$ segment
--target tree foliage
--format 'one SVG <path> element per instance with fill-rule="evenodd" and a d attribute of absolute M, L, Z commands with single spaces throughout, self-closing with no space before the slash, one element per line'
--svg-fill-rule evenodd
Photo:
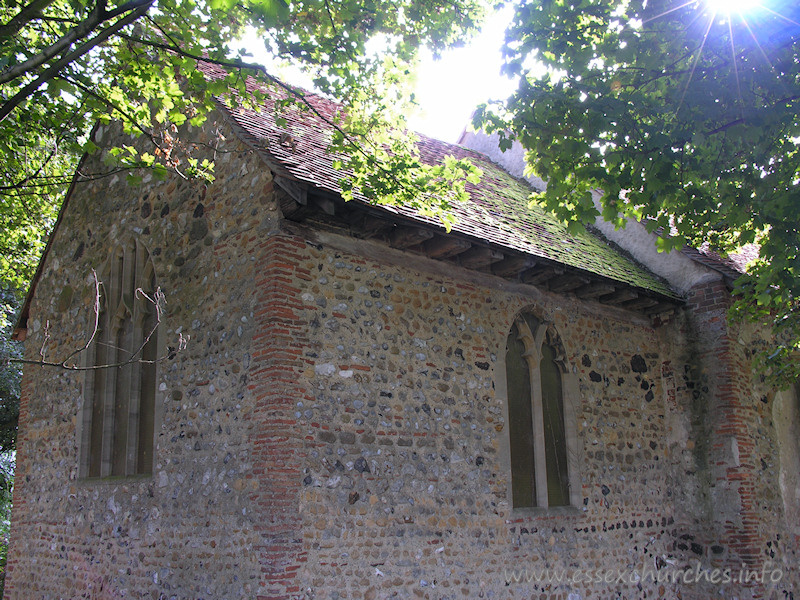
<path fill-rule="evenodd" d="M 275 55 L 300 62 L 313 72 L 318 89 L 342 99 L 350 110 L 337 126 L 341 134 L 336 146 L 354 158 L 345 160 L 367 192 L 398 189 L 415 184 L 427 167 L 412 160 L 413 177 L 378 150 L 397 136 L 387 135 L 387 128 L 403 124 L 390 103 L 372 101 L 389 93 L 402 97 L 399 74 L 407 71 L 422 43 L 440 51 L 475 29 L 486 7 L 480 0 L 296 0 L 28 0 L 0 0 L 0 226 L 9 233 L 0 240 L 0 277 L 21 284 L 29 279 L 62 195 L 73 174 L 80 154 L 100 150 L 87 134 L 96 121 L 122 120 L 126 131 L 149 141 L 150 150 L 142 152 L 119 148 L 106 154 L 108 169 L 102 173 L 78 173 L 79 178 L 103 177 L 122 169 L 135 183 L 138 169 L 148 168 L 163 176 L 169 169 L 183 176 L 213 177 L 213 164 L 201 163 L 172 143 L 174 128 L 188 122 L 199 125 L 217 101 L 262 103 L 276 90 L 303 105 L 303 92 L 278 83 L 261 67 L 246 62 L 246 51 L 235 46 L 246 28 L 255 28 Z M 198 58 L 225 65 L 228 75 L 211 80 L 198 69 Z M 451 188 L 438 172 L 422 178 L 425 184 L 451 198 Z M 245 89 L 245 75 L 257 78 L 261 86 Z M 365 128 L 364 114 L 383 112 Z M 382 94 L 369 92 L 382 85 Z"/>
<path fill-rule="evenodd" d="M 623 227 L 626 217 L 644 221 L 651 231 L 661 230 L 660 246 L 665 249 L 708 243 L 724 253 L 756 241 L 760 246 L 760 257 L 747 276 L 738 281 L 738 313 L 770 323 L 780 343 L 762 355 L 773 376 L 790 380 L 798 375 L 798 360 L 791 360 L 800 340 L 800 195 L 798 185 L 800 177 L 800 10 L 790 1 L 768 3 L 743 13 L 714 10 L 709 3 L 664 0 L 523 0 L 518 6 L 504 46 L 506 72 L 520 78 L 519 88 L 507 101 L 485 108 L 477 114 L 477 123 L 502 133 L 505 144 L 516 138 L 525 146 L 530 169 L 548 181 L 548 188 L 537 200 L 576 229 L 601 215 Z M 593 202 L 591 192 L 598 188 L 604 192 L 599 209 Z"/>
<path fill-rule="evenodd" d="M 317 88 L 342 100 L 347 109 L 335 122 L 332 149 L 342 153 L 341 166 L 353 175 L 343 186 L 344 194 L 416 206 L 444 218 L 451 203 L 463 196 L 463 180 L 476 177 L 476 170 L 461 160 L 435 166 L 421 164 L 413 140 L 391 133 L 403 127 L 409 70 L 422 43 L 438 51 L 468 36 L 495 0 L 59 0 L 0 1 L 0 224 L 7 233 L 0 240 L 0 276 L 19 285 L 30 277 L 36 257 L 81 152 L 103 151 L 107 169 L 100 173 L 78 172 L 77 178 L 103 177 L 122 170 L 135 183 L 142 169 L 213 178 L 213 164 L 197 162 L 189 149 L 176 147 L 174 129 L 185 124 L 199 125 L 217 101 L 258 103 L 276 96 L 305 106 L 303 92 L 282 84 L 248 60 L 235 41 L 247 27 L 255 27 L 273 53 L 311 68 Z M 780 344 L 764 355 L 775 376 L 795 377 L 791 359 L 800 339 L 800 233 L 798 227 L 800 60 L 797 39 L 798 9 L 787 0 L 742 15 L 714 12 L 704 0 L 523 0 L 517 5 L 505 48 L 507 72 L 520 78 L 519 88 L 508 100 L 478 112 L 476 122 L 526 146 L 531 167 L 550 183 L 539 201 L 576 229 L 601 214 L 621 226 L 631 217 L 661 231 L 663 249 L 707 243 L 724 252 L 754 241 L 761 245 L 760 259 L 739 283 L 739 314 L 771 322 Z M 122 120 L 126 131 L 148 141 L 150 149 L 98 148 L 87 133 L 95 121 Z M 228 75 L 209 79 L 197 67 L 199 58 L 224 66 Z M 592 202 L 591 190 L 605 191 L 599 209 Z M 258 78 L 260 86 L 247 88 L 245 74 Z M 534 75 L 541 64 L 546 75 Z"/>
<path fill-rule="evenodd" d="M 20 303 L 19 293 L 15 290 L 0 284 L 0 456 L 14 450 L 15 446 L 20 404 L 21 364 L 9 363 L 8 359 L 19 359 L 22 355 L 21 343 L 11 340 L 13 324 L 19 309 Z M 2 506 L 2 473 L 0 473 L 0 509 Z"/>
<path fill-rule="evenodd" d="M 258 31 L 270 51 L 313 72 L 315 87 L 342 100 L 346 110 L 331 124 L 337 132 L 331 148 L 342 153 L 342 166 L 353 174 L 344 192 L 397 203 L 417 202 L 422 207 L 442 216 L 451 202 L 464 195 L 463 177 L 474 176 L 475 169 L 464 161 L 450 161 L 446 167 L 422 164 L 411 140 L 390 132 L 404 126 L 402 102 L 410 68 L 422 44 L 439 52 L 475 30 L 489 4 L 481 0 L 25 0 L 0 0 L 0 282 L 2 330 L 0 340 L 0 450 L 13 449 L 18 415 L 21 348 L 9 338 L 18 300 L 14 289 L 24 289 L 31 278 L 69 182 L 125 174 L 132 185 L 141 180 L 145 169 L 164 177 L 169 171 L 183 177 L 213 178 L 213 164 L 193 156 L 194 149 L 181 146 L 175 133 L 178 126 L 199 126 L 219 103 L 311 107 L 303 91 L 284 84 L 249 59 L 237 41 L 249 27 Z M 146 142 L 107 148 L 89 134 L 95 122 L 121 121 L 124 131 Z M 84 153 L 103 152 L 103 171 L 87 172 L 78 159 Z M 213 75 L 198 66 L 200 61 L 224 67 Z"/>
<path fill-rule="evenodd" d="M 0 453 L 0 597 L 2 597 L 5 580 L 7 558 L 10 534 L 10 519 L 11 513 L 14 481 L 15 461 L 15 454 L 11 452 Z"/>

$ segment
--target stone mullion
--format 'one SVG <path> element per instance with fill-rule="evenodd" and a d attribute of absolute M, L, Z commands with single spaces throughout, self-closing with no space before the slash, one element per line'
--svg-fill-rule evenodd
<path fill-rule="evenodd" d="M 85 411 L 90 411 L 89 431 L 84 434 L 87 442 L 86 455 L 84 462 L 87 477 L 101 477 L 102 465 L 106 391 L 106 372 L 94 369 L 89 371 L 86 383 L 86 391 L 91 390 L 91 407 L 85 407 Z M 100 312 L 97 321 L 97 328 L 94 332 L 91 365 L 100 365 L 107 361 L 109 346 L 110 319 L 108 309 L 107 300 L 104 296 L 98 299 Z M 100 294 L 106 293 L 102 287 Z"/>
<path fill-rule="evenodd" d="M 120 310 L 122 303 L 123 269 L 124 255 L 117 252 L 111 258 L 111 263 L 108 285 L 105 286 L 108 315 L 107 321 L 109 325 L 103 340 L 105 349 L 103 362 L 98 363 L 98 373 L 102 373 L 103 380 L 101 401 L 103 406 L 102 431 L 102 447 L 100 463 L 100 477 L 109 477 L 112 473 L 113 463 L 114 434 L 116 415 L 116 407 L 115 403 L 118 369 L 112 366 L 119 362 L 119 349 L 118 345 L 119 331 L 122 326 L 120 315 Z"/>
<path fill-rule="evenodd" d="M 536 507 L 548 507 L 548 491 L 546 461 L 546 455 L 543 408 L 541 394 L 541 378 L 538 366 L 540 359 L 540 354 L 538 350 L 534 352 L 529 352 L 525 355 L 530 367 L 531 394 L 534 447 L 534 455 L 536 490 Z"/>
<path fill-rule="evenodd" d="M 139 418 L 137 422 L 138 430 L 138 438 L 136 442 L 136 473 L 148 473 L 152 471 L 153 455 L 153 441 L 155 417 L 155 393 L 156 367 L 155 363 L 158 355 L 158 339 L 156 307 L 152 306 L 149 301 L 145 300 L 140 304 L 142 315 L 141 335 L 148 341 L 142 340 L 143 345 L 140 358 L 144 361 L 153 361 L 146 363 L 142 362 L 139 366 L 139 377 L 140 393 L 138 397 Z M 148 254 L 143 268 L 142 288 L 154 299 L 156 284 L 153 266 Z"/>
<path fill-rule="evenodd" d="M 156 321 L 147 299 L 136 297 L 136 290 L 140 287 L 152 298 L 155 281 L 152 264 L 145 246 L 133 241 L 112 253 L 107 272 L 107 279 L 102 285 L 101 308 L 90 364 L 96 367 L 86 377 L 87 398 L 92 403 L 83 409 L 88 428 L 81 434 L 81 446 L 85 452 L 80 468 L 82 476 L 95 477 L 120 476 L 148 472 L 152 467 L 152 442 L 143 428 L 151 432 L 153 427 L 154 391 L 147 388 L 154 386 L 155 368 L 145 368 L 140 360 L 146 352 L 148 360 L 156 360 L 155 334 L 149 344 L 145 343 Z"/>
<path fill-rule="evenodd" d="M 128 424 L 126 448 L 126 474 L 133 474 L 139 472 L 137 463 L 140 420 L 141 416 L 140 401 L 142 385 L 141 378 L 142 366 L 140 361 L 141 357 L 137 352 L 142 345 L 146 334 L 143 329 L 146 320 L 142 304 L 148 300 L 137 296 L 136 290 L 140 287 L 147 287 L 140 280 L 143 274 L 146 257 L 144 247 L 137 242 L 131 258 L 135 259 L 131 269 L 131 276 L 132 304 L 130 308 L 132 327 L 129 351 L 137 354 L 133 363 L 129 365 L 130 382 L 129 387 L 130 391 L 128 411 Z"/>
<path fill-rule="evenodd" d="M 521 318 L 516 321 L 521 337 L 526 347 L 524 357 L 528 364 L 531 390 L 532 422 L 534 449 L 534 476 L 537 507 L 548 507 L 548 493 L 545 446 L 544 419 L 541 392 L 541 380 L 540 371 L 541 349 L 546 331 L 546 325 L 540 323 L 535 332 L 531 331 L 526 320 Z"/>
<path fill-rule="evenodd" d="M 126 449 L 126 474 L 133 474 L 138 472 L 136 462 L 138 454 L 141 385 L 141 364 L 139 360 L 140 356 L 137 356 L 135 361 L 126 367 L 129 371 L 130 378 L 129 387 L 130 391 L 128 413 L 128 425 Z M 134 314 L 132 320 L 133 326 L 131 334 L 131 347 L 133 351 L 138 350 L 143 341 L 143 324 L 145 319 L 138 307 L 139 302 L 134 302 Z"/>
<path fill-rule="evenodd" d="M 582 493 L 579 475 L 579 441 L 577 435 L 577 413 L 581 398 L 578 382 L 576 377 L 563 364 L 562 379 L 562 405 L 565 433 L 569 487 L 569 502 L 571 506 L 580 506 L 582 499 Z"/>
<path fill-rule="evenodd" d="M 113 439 L 115 418 L 115 394 L 117 386 L 117 367 L 101 366 L 97 371 L 101 373 L 104 381 L 101 401 L 103 406 L 102 413 L 102 447 L 100 469 L 100 477 L 107 477 L 112 474 Z M 104 340 L 106 347 L 105 357 L 107 366 L 118 362 L 118 351 L 116 342 L 120 325 L 117 319 L 113 319 L 108 334 Z"/>
<path fill-rule="evenodd" d="M 130 403 L 133 396 L 132 384 L 134 380 L 132 376 L 133 362 L 117 367 L 116 397 L 114 419 L 114 445 L 112 471 L 112 475 L 124 475 L 128 473 L 130 412 L 131 408 Z M 135 270 L 136 266 L 135 249 L 129 246 L 125 250 L 122 266 L 122 273 L 118 314 L 120 321 L 120 330 L 117 340 L 118 363 L 130 361 L 134 350 L 134 316 Z"/>
<path fill-rule="evenodd" d="M 544 425 L 550 425 L 552 433 L 548 440 L 545 426 L 545 438 L 546 452 L 550 452 L 551 463 L 546 454 L 545 463 L 548 467 L 555 466 L 555 474 L 559 482 L 559 488 L 567 505 L 569 501 L 569 470 L 567 456 L 568 450 L 566 446 L 566 424 L 564 412 L 563 373 L 564 373 L 563 362 L 559 362 L 556 350 L 552 345 L 546 344 L 541 347 L 540 362 L 540 381 L 542 377 L 541 372 L 546 364 L 550 375 L 557 375 L 558 382 L 556 389 L 558 393 L 551 395 L 552 390 L 546 391 L 546 383 L 541 385 L 540 390 Z M 545 405 L 550 407 L 547 411 L 547 419 L 548 423 L 544 423 Z M 552 410 L 552 403 L 556 404 L 556 410 Z M 548 481 L 550 481 L 551 472 L 548 472 Z M 562 473 L 567 473 L 566 477 L 562 479 Z M 548 496 L 554 490 L 548 489 Z M 551 359 L 548 355 L 553 355 Z"/>

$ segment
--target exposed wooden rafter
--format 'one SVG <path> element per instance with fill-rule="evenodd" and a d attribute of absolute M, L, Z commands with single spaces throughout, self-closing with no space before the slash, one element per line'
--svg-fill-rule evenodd
<path fill-rule="evenodd" d="M 466 240 L 453 236 L 438 235 L 424 243 L 421 249 L 429 258 L 438 259 L 448 258 L 462 253 L 468 250 L 472 247 L 472 243 Z"/>
<path fill-rule="evenodd" d="M 433 237 L 435 233 L 429 229 L 413 227 L 397 226 L 389 236 L 389 242 L 392 247 L 404 249 L 417 245 Z"/>
<path fill-rule="evenodd" d="M 624 288 L 611 294 L 600 297 L 602 303 L 614 305 L 619 305 L 639 297 L 639 293 L 632 289 Z"/>
<path fill-rule="evenodd" d="M 351 233 L 356 237 L 362 239 L 370 239 L 374 237 L 379 237 L 394 228 L 394 224 L 390 221 L 382 218 L 376 217 L 364 211 L 354 210 L 349 216 L 348 221 Z"/>
<path fill-rule="evenodd" d="M 579 288 L 574 292 L 576 296 L 581 299 L 595 299 L 601 296 L 613 293 L 616 289 L 616 286 L 612 284 L 604 282 L 591 282 Z"/>
<path fill-rule="evenodd" d="M 674 303 L 664 302 L 659 302 L 656 304 L 645 308 L 645 312 L 649 315 L 652 316 L 670 314 L 676 311 L 676 306 Z"/>
<path fill-rule="evenodd" d="M 336 204 L 333 199 L 319 196 L 315 196 L 310 199 L 310 203 L 316 208 L 323 211 L 326 215 L 333 216 L 336 214 Z"/>
<path fill-rule="evenodd" d="M 572 274 L 565 274 L 551 279 L 547 283 L 549 289 L 554 292 L 561 293 L 568 292 L 586 285 L 591 280 L 587 277 L 582 275 Z"/>
<path fill-rule="evenodd" d="M 474 269 L 481 269 L 487 267 L 493 263 L 501 261 L 504 257 L 503 252 L 486 247 L 474 246 L 473 247 L 457 256 L 458 262 L 461 266 Z"/>
<path fill-rule="evenodd" d="M 278 175 L 274 179 L 274 183 L 284 190 L 299 204 L 305 206 L 307 202 L 308 187 L 298 182 L 283 176 Z"/>
<path fill-rule="evenodd" d="M 651 297 L 643 296 L 638 297 L 638 298 L 623 304 L 623 307 L 630 310 L 639 310 L 648 308 L 657 305 L 659 301 Z"/>
<path fill-rule="evenodd" d="M 516 278 L 523 272 L 535 266 L 536 260 L 530 257 L 522 255 L 516 255 L 514 256 L 507 256 L 502 260 L 492 265 L 492 273 L 500 277 L 509 278 Z"/>
<path fill-rule="evenodd" d="M 295 221 L 302 221 L 312 215 L 314 210 L 306 204 L 301 204 L 294 199 L 294 197 L 284 190 L 279 188 L 276 194 L 281 211 L 285 218 Z"/>
<path fill-rule="evenodd" d="M 440 228 L 419 223 L 401 215 L 356 202 L 347 203 L 333 194 L 316 192 L 290 180 L 275 178 L 283 192 L 279 196 L 279 204 L 285 218 L 299 222 L 309 220 L 315 222 L 317 226 L 345 233 L 361 239 L 381 239 L 393 248 L 418 253 L 430 259 L 450 261 L 464 268 L 487 272 L 499 277 L 529 285 L 547 288 L 550 292 L 562 294 L 570 293 L 583 300 L 593 300 L 601 303 L 647 314 L 654 317 L 674 312 L 679 302 L 663 297 L 655 297 L 620 282 L 611 281 L 601 276 L 508 249 L 500 249 L 480 240 L 472 240 L 465 236 L 444 233 Z"/>
<path fill-rule="evenodd" d="M 542 284 L 555 277 L 564 273 L 564 268 L 551 266 L 529 269 L 520 276 L 523 283 L 534 285 Z"/>

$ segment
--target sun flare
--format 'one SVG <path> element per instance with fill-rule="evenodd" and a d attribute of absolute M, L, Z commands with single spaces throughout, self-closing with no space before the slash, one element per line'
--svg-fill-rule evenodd
<path fill-rule="evenodd" d="M 762 4 L 761 0 L 705 0 L 705 4 L 716 13 L 745 13 L 753 10 L 761 6 Z"/>

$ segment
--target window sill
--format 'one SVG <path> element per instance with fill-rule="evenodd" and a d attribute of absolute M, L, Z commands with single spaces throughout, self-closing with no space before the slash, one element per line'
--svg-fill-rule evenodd
<path fill-rule="evenodd" d="M 145 482 L 153 479 L 153 473 L 146 474 L 121 475 L 102 477 L 83 477 L 78 480 L 79 484 L 87 486 L 104 485 L 114 485 L 124 483 L 128 483 Z"/>
<path fill-rule="evenodd" d="M 548 518 L 575 518 L 583 515 L 584 511 L 581 508 L 573 506 L 559 506 L 555 507 L 530 507 L 512 508 L 509 516 L 508 521 L 523 519 Z"/>

